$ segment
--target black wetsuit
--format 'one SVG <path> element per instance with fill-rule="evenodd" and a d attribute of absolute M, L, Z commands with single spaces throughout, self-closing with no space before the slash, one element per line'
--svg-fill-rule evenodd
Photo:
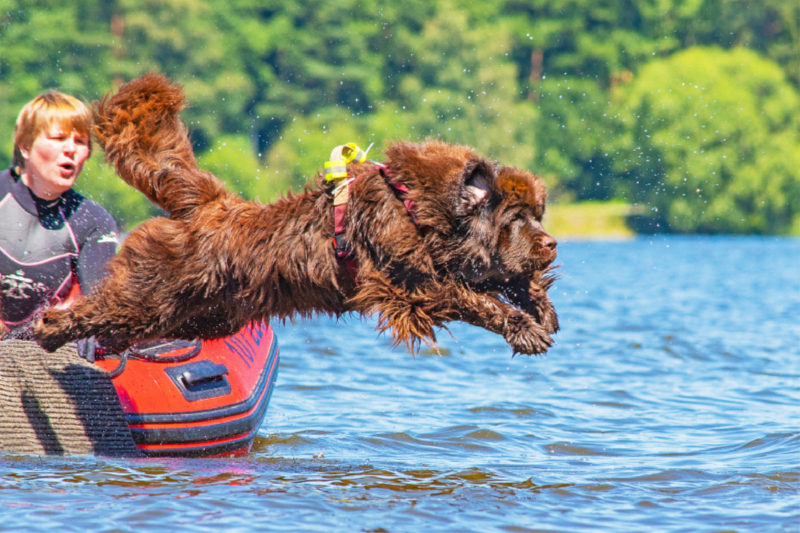
<path fill-rule="evenodd" d="M 30 338 L 30 324 L 37 311 L 60 302 L 74 291 L 76 282 L 82 294 L 87 294 L 103 277 L 105 264 L 114 255 L 118 241 L 117 227 L 112 217 L 98 204 L 71 190 L 67 191 L 56 200 L 46 201 L 38 198 L 10 169 L 0 173 L 0 319 L 10 331 L 5 337 Z"/>

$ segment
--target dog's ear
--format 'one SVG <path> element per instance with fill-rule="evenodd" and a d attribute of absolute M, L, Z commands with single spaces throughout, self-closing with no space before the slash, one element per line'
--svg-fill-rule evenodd
<path fill-rule="evenodd" d="M 469 209 L 473 208 L 485 200 L 489 194 L 492 170 L 487 164 L 481 161 L 471 162 L 467 165 L 465 181 L 461 196 L 464 203 Z"/>
<path fill-rule="evenodd" d="M 523 202 L 533 207 L 543 205 L 546 195 L 544 183 L 541 179 L 528 172 L 511 167 L 502 167 L 499 172 L 497 182 L 497 187 L 503 196 L 511 200 Z"/>

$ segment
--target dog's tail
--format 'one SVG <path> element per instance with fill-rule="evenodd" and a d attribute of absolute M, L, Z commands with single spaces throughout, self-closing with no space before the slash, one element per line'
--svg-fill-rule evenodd
<path fill-rule="evenodd" d="M 198 168 L 186 128 L 179 118 L 179 113 L 185 106 L 185 97 L 180 86 L 170 83 L 166 76 L 147 74 L 122 86 L 116 95 L 109 93 L 94 105 L 95 133 L 108 161 L 113 164 L 123 180 L 143 193 L 154 203 L 166 211 L 175 219 L 185 218 L 197 207 L 227 194 L 222 182 L 213 175 Z"/>

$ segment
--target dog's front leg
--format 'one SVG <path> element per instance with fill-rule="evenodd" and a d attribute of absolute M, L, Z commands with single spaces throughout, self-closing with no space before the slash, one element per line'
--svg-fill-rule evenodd
<path fill-rule="evenodd" d="M 542 279 L 541 272 L 529 279 L 525 277 L 513 278 L 495 288 L 517 307 L 534 317 L 549 334 L 553 334 L 559 330 L 558 316 L 547 294 L 547 288 L 551 282 L 548 278 Z"/>
<path fill-rule="evenodd" d="M 354 311 L 364 315 L 378 314 L 378 330 L 383 331 L 390 330 L 394 346 L 405 343 L 412 352 L 423 342 L 429 345 L 434 345 L 436 341 L 433 327 L 442 325 L 446 321 L 456 319 L 453 312 L 443 317 L 436 314 L 436 298 L 430 295 L 430 291 L 423 288 L 410 289 L 393 283 L 385 271 L 368 270 L 359 274 L 359 284 L 356 294 L 345 303 L 349 311 Z"/>
<path fill-rule="evenodd" d="M 549 334 L 554 334 L 560 329 L 557 314 L 553 305 L 548 296 L 545 288 L 534 279 L 530 283 L 527 293 L 528 297 L 527 301 L 527 305 L 523 304 L 522 309 L 526 310 L 530 309 L 535 311 L 540 323 Z"/>
<path fill-rule="evenodd" d="M 463 287 L 458 298 L 459 304 L 459 318 L 463 321 L 502 335 L 506 341 L 516 353 L 525 354 L 540 354 L 546 352 L 553 342 L 545 327 L 538 323 L 533 316 L 486 294 L 473 292 Z"/>

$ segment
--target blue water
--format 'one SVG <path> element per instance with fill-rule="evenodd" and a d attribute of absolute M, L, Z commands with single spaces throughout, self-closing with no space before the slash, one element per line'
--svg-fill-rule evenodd
<path fill-rule="evenodd" d="M 430 350 L 414 357 L 374 333 L 372 321 L 352 318 L 340 323 L 325 319 L 275 326 L 283 351 L 278 386 L 252 453 L 245 458 L 125 460 L 86 457 L 56 458 L 0 455 L 0 530 L 181 531 L 455 531 L 496 532 L 657 531 L 800 531 L 800 240 L 773 238 L 682 238 L 661 236 L 625 242 L 567 242 L 560 245 L 561 278 L 551 293 L 564 327 L 547 357 L 511 357 L 511 351 L 498 336 L 459 323 L 440 335 L 441 356 Z"/>

